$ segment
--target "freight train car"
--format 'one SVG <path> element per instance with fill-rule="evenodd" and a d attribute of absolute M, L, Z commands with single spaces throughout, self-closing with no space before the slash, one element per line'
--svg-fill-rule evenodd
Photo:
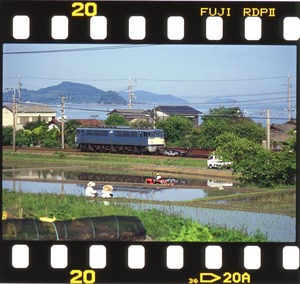
<path fill-rule="evenodd" d="M 159 148 L 165 146 L 164 134 L 163 130 L 157 129 L 139 129 L 120 127 L 105 127 L 101 128 L 77 128 L 76 131 L 75 141 L 77 148 L 84 152 L 87 151 L 96 152 L 119 153 L 132 153 L 136 154 L 151 153 L 157 152 Z"/>

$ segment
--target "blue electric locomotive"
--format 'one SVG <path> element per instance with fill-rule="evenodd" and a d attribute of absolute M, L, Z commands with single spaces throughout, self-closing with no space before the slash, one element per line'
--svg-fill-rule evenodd
<path fill-rule="evenodd" d="M 84 152 L 85 151 L 99 152 L 116 153 L 133 153 L 137 154 L 148 153 L 154 153 L 160 148 L 165 146 L 164 134 L 163 130 L 157 129 L 137 129 L 121 127 L 110 127 L 108 128 L 104 127 L 102 128 L 77 128 L 76 131 L 75 143 L 77 144 L 77 148 Z"/>

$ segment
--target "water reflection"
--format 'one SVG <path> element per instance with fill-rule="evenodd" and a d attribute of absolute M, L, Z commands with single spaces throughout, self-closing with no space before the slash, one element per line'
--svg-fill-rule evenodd
<path fill-rule="evenodd" d="M 195 188 L 183 188 L 176 186 L 159 187 L 141 186 L 130 186 L 114 185 L 114 197 L 139 199 L 146 200 L 169 201 L 182 201 L 221 195 L 232 194 L 232 192 L 221 192 L 214 190 Z M 64 194 L 85 195 L 85 184 L 57 182 L 42 182 L 19 180 L 3 180 L 2 184 L 2 188 L 10 190 L 25 192 L 38 193 Z M 101 192 L 103 184 L 97 184 L 95 188 Z"/>
<path fill-rule="evenodd" d="M 110 182 L 118 183 L 123 185 L 114 185 L 114 197 L 119 197 L 146 200 L 173 201 L 182 201 L 215 196 L 224 196 L 230 194 L 238 194 L 240 193 L 229 189 L 234 185 L 234 183 L 216 180 L 202 180 L 202 181 L 190 179 L 184 181 L 179 179 L 179 184 L 170 187 L 156 187 L 144 185 L 145 176 L 131 176 L 103 173 L 88 173 L 77 172 L 70 168 L 69 170 L 61 169 L 28 169 L 4 168 L 2 174 L 2 188 L 17 191 L 37 193 L 66 194 L 85 195 L 85 191 L 86 181 L 93 180 L 100 190 L 104 184 Z M 129 205 L 138 209 L 142 210 L 155 207 L 169 214 L 178 214 L 184 217 L 189 217 L 197 221 L 202 224 L 208 224 L 232 227 L 243 229 L 252 235 L 258 229 L 267 234 L 269 241 L 291 242 L 295 241 L 296 235 L 296 219 L 291 217 L 279 215 L 249 212 L 213 209 L 176 206 L 168 206 L 133 203 Z M 126 185 L 126 183 L 137 184 L 132 186 Z M 225 202 L 223 199 L 216 202 Z"/>
<path fill-rule="evenodd" d="M 100 182 L 104 181 L 109 182 L 136 183 L 144 183 L 146 178 L 152 177 L 151 175 L 147 176 L 135 175 L 126 175 L 107 173 L 78 172 L 73 169 L 68 170 L 64 169 L 21 169 L 5 167 L 4 166 L 2 174 L 3 179 L 8 179 L 12 178 L 28 180 L 29 179 L 40 180 L 63 181 L 89 181 Z M 180 179 L 176 178 L 178 185 L 182 185 L 187 184 L 191 186 L 200 186 L 219 187 L 232 187 L 234 183 L 217 180 L 210 180 L 204 179 L 202 180 L 189 178 L 188 180 Z M 165 178 L 173 178 L 171 175 Z"/>
<path fill-rule="evenodd" d="M 207 180 L 207 186 L 214 188 L 218 188 L 218 189 L 222 190 L 226 187 L 232 187 L 233 185 L 233 183 L 231 182 L 222 181 L 214 180 Z"/>
<path fill-rule="evenodd" d="M 296 226 L 296 219 L 288 216 L 260 213 L 237 211 L 213 209 L 188 207 L 186 206 L 172 206 L 130 203 L 128 205 L 141 210 L 152 208 L 157 208 L 169 214 L 178 214 L 184 217 L 189 217 L 197 221 L 202 224 L 208 224 L 224 226 L 231 228 L 236 228 L 244 230 L 251 234 L 256 233 L 256 228 L 267 234 L 269 241 L 290 242 L 295 241 L 296 234 L 295 230 Z M 223 196 L 227 194 L 239 194 L 238 192 L 234 192 L 227 190 L 193 188 L 167 187 L 128 186 L 114 185 L 114 197 L 121 197 L 145 200 L 176 201 L 191 200 L 197 198 L 201 198 L 215 196 Z M 69 183 L 58 181 L 54 182 L 50 182 L 23 180 L 10 180 L 4 179 L 2 182 L 2 188 L 16 191 L 38 193 L 65 194 L 85 195 L 85 183 Z M 97 183 L 97 187 L 102 188 L 103 184 Z"/>

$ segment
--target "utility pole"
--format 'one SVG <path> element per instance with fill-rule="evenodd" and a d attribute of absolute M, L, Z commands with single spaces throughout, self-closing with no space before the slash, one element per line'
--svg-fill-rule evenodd
<path fill-rule="evenodd" d="M 67 99 L 72 99 L 72 97 L 61 96 L 61 114 L 62 118 L 61 125 L 61 148 L 64 149 L 64 121 L 65 123 L 64 118 L 64 111 L 65 105 L 64 100 Z"/>
<path fill-rule="evenodd" d="M 18 97 L 19 95 L 18 100 L 20 104 L 21 101 L 21 88 L 22 84 L 20 80 L 20 74 L 18 74 Z"/>
<path fill-rule="evenodd" d="M 128 94 L 129 108 L 132 109 L 132 86 L 131 81 L 131 77 L 129 74 L 128 89 Z"/>
<path fill-rule="evenodd" d="M 130 109 L 132 109 L 132 99 L 136 97 L 135 96 L 132 91 L 132 80 L 130 75 L 129 74 L 128 87 L 128 99 L 129 103 L 128 104 Z M 135 79 L 134 79 L 135 81 L 137 80 Z"/>
<path fill-rule="evenodd" d="M 267 144 L 266 146 L 267 150 L 270 150 L 271 146 L 270 148 L 270 109 L 267 109 L 266 114 L 267 115 L 266 128 L 267 134 L 266 132 L 267 136 L 267 139 L 266 144 Z"/>
<path fill-rule="evenodd" d="M 61 96 L 61 108 L 62 106 L 61 110 L 61 114 L 62 118 L 61 123 L 61 148 L 64 149 L 64 101 L 65 97 L 63 96 Z"/>
<path fill-rule="evenodd" d="M 154 104 L 153 109 L 153 121 L 154 127 L 158 121 L 158 118 L 156 106 Z"/>
<path fill-rule="evenodd" d="M 16 151 L 16 116 L 17 112 L 16 101 L 16 90 L 13 88 L 5 88 L 4 90 L 12 91 L 12 105 L 13 121 L 13 140 L 12 144 L 13 148 L 13 153 L 17 152 Z"/>
<path fill-rule="evenodd" d="M 13 91 L 13 153 L 17 152 L 16 151 L 16 115 L 17 111 L 16 102 L 16 93 L 14 88 Z"/>
<path fill-rule="evenodd" d="M 287 92 L 287 97 L 288 95 L 287 99 L 288 107 L 287 111 L 288 115 L 288 121 L 292 120 L 291 119 L 291 109 L 290 105 L 291 101 L 290 92 L 290 88 L 291 76 L 289 71 L 288 73 L 288 77 Z"/>

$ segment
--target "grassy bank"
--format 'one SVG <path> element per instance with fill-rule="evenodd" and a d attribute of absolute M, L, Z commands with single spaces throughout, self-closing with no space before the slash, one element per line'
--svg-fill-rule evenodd
<path fill-rule="evenodd" d="M 189 167 L 206 167 L 206 160 L 193 158 L 173 157 L 167 158 L 148 155 L 132 155 L 120 154 L 98 153 L 82 153 L 78 154 L 56 151 L 58 152 L 45 152 L 41 153 L 29 152 L 19 152 L 13 153 L 7 150 L 3 150 L 3 161 L 26 164 L 39 163 L 47 163 L 65 165 L 72 165 L 76 164 L 80 165 L 95 166 L 107 165 L 112 166 L 123 166 L 135 164 L 136 165 L 153 165 Z"/>
<path fill-rule="evenodd" d="M 192 241 L 215 242 L 255 242 L 266 241 L 266 239 L 262 234 L 258 233 L 254 236 L 250 236 L 241 231 L 211 226 L 203 226 L 192 220 L 179 217 L 173 214 L 169 215 L 155 209 L 147 210 L 134 210 L 129 206 L 124 205 L 124 203 L 109 200 L 109 207 L 100 201 L 91 200 L 81 196 L 44 194 L 37 194 L 17 192 L 10 192 L 3 190 L 3 210 L 8 212 L 9 217 L 37 218 L 44 217 L 56 217 L 57 220 L 66 220 L 76 218 L 114 215 L 129 216 L 138 216 L 144 225 L 150 238 L 154 241 Z"/>
<path fill-rule="evenodd" d="M 157 171 L 167 176 L 171 175 L 178 178 L 187 178 L 192 175 L 194 177 L 211 179 L 218 177 L 224 180 L 228 179 L 233 180 L 232 172 L 224 170 L 207 170 L 206 159 L 192 158 L 174 157 L 139 155 L 135 155 L 100 153 L 64 153 L 58 150 L 57 152 L 44 152 L 40 153 L 32 152 L 17 152 L 13 154 L 11 151 L 4 149 L 2 158 L 4 167 L 27 168 L 54 168 L 63 167 L 75 171 L 80 169 L 81 172 L 89 171 L 92 169 L 94 173 L 103 172 L 133 175 L 139 174 L 142 175 L 150 175 Z"/>
<path fill-rule="evenodd" d="M 197 199 L 187 202 L 185 202 L 181 205 L 219 209 L 232 210 L 247 211 L 264 213 L 285 215 L 293 217 L 296 217 L 296 193 L 295 189 L 291 187 L 287 189 L 276 189 L 268 190 L 264 189 L 256 190 L 252 190 L 255 192 L 240 193 L 242 194 L 234 195 L 221 196 Z"/>

